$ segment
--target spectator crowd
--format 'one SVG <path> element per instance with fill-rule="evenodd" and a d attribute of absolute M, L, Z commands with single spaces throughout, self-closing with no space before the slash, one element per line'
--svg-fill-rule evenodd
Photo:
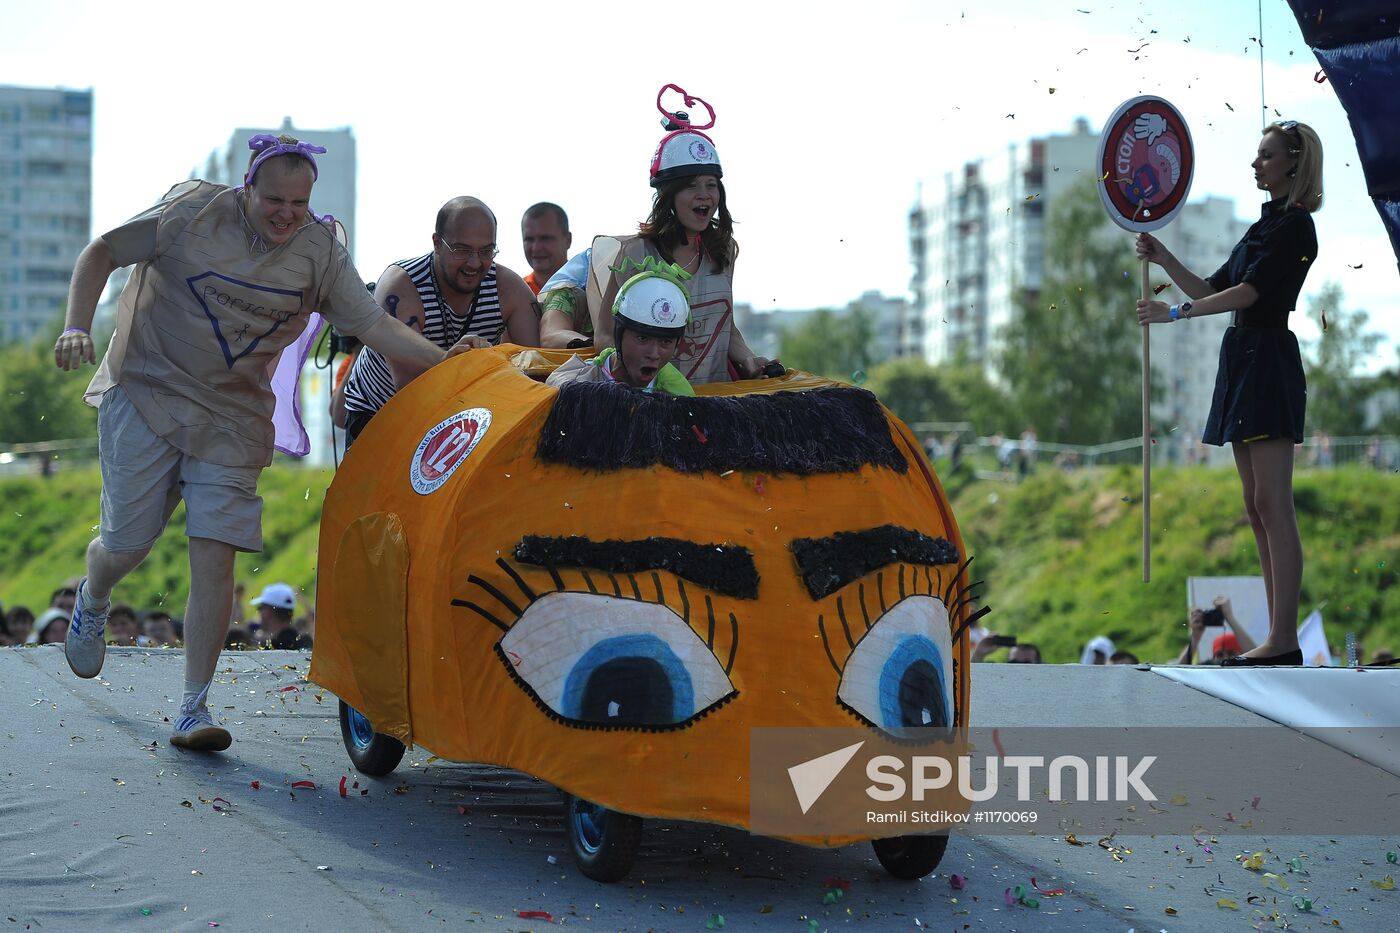
<path fill-rule="evenodd" d="M 272 583 L 251 600 L 247 599 L 246 586 L 236 585 L 226 646 L 230 649 L 309 649 L 314 641 L 315 609 L 287 583 Z M 39 611 L 24 605 L 6 606 L 0 601 L 0 648 L 63 643 L 72 618 L 78 583 L 77 579 L 66 581 L 53 590 L 48 606 Z M 183 644 L 183 621 L 160 608 L 142 609 L 114 602 L 108 616 L 104 641 L 110 646 L 141 647 L 177 647 Z"/>

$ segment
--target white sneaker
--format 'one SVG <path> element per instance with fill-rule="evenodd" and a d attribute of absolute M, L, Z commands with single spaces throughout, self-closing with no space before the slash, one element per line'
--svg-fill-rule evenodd
<path fill-rule="evenodd" d="M 79 583 L 71 622 L 65 640 L 65 654 L 72 670 L 79 678 L 93 678 L 101 671 L 105 657 L 105 629 L 111 604 L 99 611 L 84 609 L 86 578 Z"/>
<path fill-rule="evenodd" d="M 215 724 L 207 708 L 201 707 L 192 713 L 183 712 L 177 721 L 170 742 L 172 746 L 194 751 L 223 751 L 230 747 L 232 740 L 231 734 L 225 729 Z"/>

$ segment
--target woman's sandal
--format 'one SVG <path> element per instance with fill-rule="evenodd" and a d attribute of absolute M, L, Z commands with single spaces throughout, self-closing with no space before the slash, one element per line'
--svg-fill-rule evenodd
<path fill-rule="evenodd" d="M 1242 655 L 1225 659 L 1220 662 L 1220 667 L 1288 666 L 1301 666 L 1303 662 L 1302 652 L 1299 648 L 1295 650 L 1272 656 L 1256 657 L 1250 657 Z"/>

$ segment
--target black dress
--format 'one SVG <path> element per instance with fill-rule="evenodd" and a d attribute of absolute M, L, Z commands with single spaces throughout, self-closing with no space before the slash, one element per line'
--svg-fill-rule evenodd
<path fill-rule="evenodd" d="M 1307 387 L 1297 339 L 1286 325 L 1308 272 L 1318 252 L 1312 214 L 1279 198 L 1262 206 L 1261 217 L 1234 248 L 1226 264 L 1205 280 L 1218 291 L 1246 282 L 1256 288 L 1259 298 L 1251 307 L 1235 312 L 1235 320 L 1223 337 L 1212 403 L 1201 441 L 1214 445 L 1283 438 L 1302 443 Z"/>

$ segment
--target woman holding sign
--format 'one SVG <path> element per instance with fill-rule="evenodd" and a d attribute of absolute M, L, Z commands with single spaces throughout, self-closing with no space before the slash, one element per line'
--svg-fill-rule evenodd
<path fill-rule="evenodd" d="M 1223 338 L 1213 399 L 1202 441 L 1219 446 L 1230 442 L 1242 484 L 1246 511 L 1256 539 L 1271 618 L 1268 639 L 1249 653 L 1222 663 L 1228 666 L 1301 665 L 1296 629 L 1303 559 L 1292 494 L 1294 445 L 1302 442 L 1306 389 L 1298 342 L 1286 324 L 1318 249 L 1312 214 L 1322 203 L 1322 146 L 1316 133 L 1304 124 L 1286 120 L 1265 128 L 1253 166 L 1257 186 L 1271 195 L 1260 215 L 1220 269 L 1204 280 L 1189 270 L 1151 234 L 1139 233 L 1136 245 L 1138 257 L 1159 264 L 1190 300 L 1173 305 L 1146 299 L 1137 302 L 1140 325 L 1185 322 L 1194 317 L 1233 311 L 1236 317 Z"/>

